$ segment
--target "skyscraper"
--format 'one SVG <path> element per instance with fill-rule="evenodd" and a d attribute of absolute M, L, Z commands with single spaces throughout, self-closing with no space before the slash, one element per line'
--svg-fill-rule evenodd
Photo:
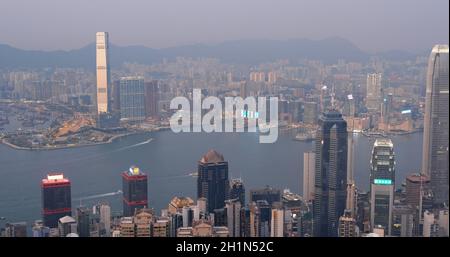
<path fill-rule="evenodd" d="M 141 209 L 145 208 L 148 204 L 147 179 L 147 175 L 141 171 L 137 166 L 131 166 L 128 171 L 124 171 L 122 174 L 123 188 L 123 216 L 134 216 L 136 209 Z"/>
<path fill-rule="evenodd" d="M 111 235 L 111 207 L 107 204 L 101 204 L 99 210 L 100 208 L 100 221 L 103 225 L 105 230 L 105 236 L 108 237 Z"/>
<path fill-rule="evenodd" d="M 355 217 L 356 211 L 356 187 L 354 182 L 353 171 L 353 158 L 354 154 L 353 149 L 354 145 L 353 138 L 353 130 L 349 132 L 348 141 L 347 163 L 347 189 L 346 204 L 346 208 L 350 213 L 351 217 Z M 353 123 L 352 125 L 352 129 L 353 129 L 354 125 Z"/>
<path fill-rule="evenodd" d="M 270 204 L 265 200 L 258 200 L 257 202 L 256 200 L 256 205 L 259 212 L 258 215 L 259 217 L 257 225 L 258 225 L 258 231 L 257 233 L 259 237 L 270 237 L 271 221 L 271 212 L 272 208 Z"/>
<path fill-rule="evenodd" d="M 414 218 L 415 212 L 410 206 L 406 205 L 396 204 L 393 209 L 392 220 L 392 227 L 391 236 L 406 237 L 412 237 L 413 235 Z"/>
<path fill-rule="evenodd" d="M 198 161 L 197 198 L 205 197 L 207 200 L 207 209 L 209 213 L 212 213 L 215 209 L 219 209 L 225 207 L 225 201 L 227 197 L 229 188 L 228 171 L 228 162 L 224 161 L 223 155 L 219 153 L 214 150 L 210 150 Z"/>
<path fill-rule="evenodd" d="M 32 230 L 32 236 L 35 237 L 49 237 L 50 232 L 50 228 L 45 226 L 41 220 L 37 220 L 33 225 Z"/>
<path fill-rule="evenodd" d="M 230 183 L 230 186 L 229 199 L 238 199 L 240 202 L 242 207 L 243 206 L 245 205 L 245 190 L 243 182 L 241 179 L 232 179 Z"/>
<path fill-rule="evenodd" d="M 260 222 L 260 212 L 259 208 L 255 202 L 250 202 L 249 205 L 249 229 L 250 237 L 258 237 L 260 236 L 259 232 Z"/>
<path fill-rule="evenodd" d="M 250 220 L 251 212 L 249 207 L 243 207 L 241 208 L 240 217 L 240 229 L 241 229 L 240 233 L 241 237 L 250 237 L 251 235 L 251 227 Z"/>
<path fill-rule="evenodd" d="M 141 121 L 145 119 L 145 100 L 144 77 L 122 77 L 120 80 L 120 115 L 122 120 L 133 121 Z"/>
<path fill-rule="evenodd" d="M 434 193 L 434 204 L 448 203 L 449 195 L 449 49 L 448 45 L 435 45 L 432 50 L 429 60 L 427 78 L 424 120 L 423 155 L 422 162 L 422 173 L 429 175 L 431 182 L 431 188 Z"/>
<path fill-rule="evenodd" d="M 303 157 L 303 197 L 305 201 L 310 201 L 314 199 L 314 183 L 315 167 L 314 169 L 315 161 L 315 156 L 314 152 L 310 151 L 312 152 L 304 152 Z"/>
<path fill-rule="evenodd" d="M 309 124 L 316 124 L 317 122 L 317 118 L 318 106 L 316 102 L 303 102 L 303 122 Z"/>
<path fill-rule="evenodd" d="M 392 140 L 388 139 L 378 139 L 374 142 L 370 164 L 371 168 L 370 173 L 370 223 L 372 229 L 378 226 L 383 226 L 386 235 L 391 235 L 392 223 L 392 217 L 394 197 L 395 173 L 395 157 Z"/>
<path fill-rule="evenodd" d="M 315 150 L 315 186 L 313 212 L 313 220 L 314 224 L 313 231 L 314 236 L 319 237 L 324 237 L 329 236 L 336 237 L 338 234 L 338 220 L 344 213 L 346 202 L 347 170 L 347 124 L 340 113 L 335 110 L 330 110 L 322 115 L 319 121 L 319 128 L 316 135 Z"/>
<path fill-rule="evenodd" d="M 275 208 L 271 210 L 271 229 L 270 236 L 273 237 L 283 237 L 284 229 L 284 210 L 281 208 Z"/>
<path fill-rule="evenodd" d="M 381 84 L 382 74 L 380 73 L 372 73 L 367 75 L 366 102 L 366 106 L 369 111 L 380 111 L 382 94 L 381 96 L 382 88 Z"/>
<path fill-rule="evenodd" d="M 105 113 L 109 112 L 109 97 L 110 79 L 109 56 L 109 39 L 108 32 L 96 32 L 96 66 L 97 88 L 97 110 L 98 114 Z"/>
<path fill-rule="evenodd" d="M 352 214 L 350 210 L 345 210 L 345 211 L 344 215 L 339 218 L 339 237 L 356 237 L 356 221 Z"/>
<path fill-rule="evenodd" d="M 5 224 L 5 228 L 4 235 L 6 237 L 27 237 L 27 223 L 25 222 L 16 222 L 14 223 L 9 223 Z"/>
<path fill-rule="evenodd" d="M 430 190 L 430 180 L 428 176 L 423 174 L 412 174 L 406 177 L 406 185 L 405 189 L 406 193 L 406 203 L 415 209 L 419 208 L 421 204 L 421 195 L 423 195 L 423 192 L 428 191 L 429 188 Z"/>
<path fill-rule="evenodd" d="M 227 200 L 226 203 L 227 223 L 230 238 L 231 237 L 240 237 L 241 235 L 241 229 L 240 227 L 241 223 L 240 219 L 241 213 L 241 203 L 236 199 L 232 199 L 234 200 Z"/>
<path fill-rule="evenodd" d="M 348 94 L 350 95 L 347 95 L 347 99 L 345 102 L 344 109 L 343 113 L 345 116 L 354 117 L 356 112 L 356 107 L 355 100 L 352 94 Z"/>
<path fill-rule="evenodd" d="M 154 81 L 144 83 L 145 87 L 144 93 L 145 95 L 145 109 L 146 117 L 157 118 L 158 116 L 158 106 L 159 96 L 158 85 L 158 81 L 154 80 Z"/>
<path fill-rule="evenodd" d="M 276 202 L 281 202 L 281 190 L 271 187 L 267 185 L 266 187 L 259 189 L 254 189 L 250 190 L 250 202 L 257 202 L 262 200 L 267 201 L 268 204 L 271 205 Z"/>
<path fill-rule="evenodd" d="M 58 220 L 63 217 L 71 215 L 71 184 L 68 178 L 64 178 L 63 173 L 51 173 L 53 174 L 48 174 L 46 178 L 42 180 L 41 184 L 42 194 L 42 212 L 44 225 L 51 228 L 55 228 L 58 227 Z"/>
<path fill-rule="evenodd" d="M 75 219 L 73 217 L 69 216 L 64 216 L 58 220 L 58 224 L 59 236 L 61 237 L 65 237 L 72 233 L 78 234 L 77 233 L 77 223 Z"/>
<path fill-rule="evenodd" d="M 89 237 L 90 235 L 90 209 L 89 209 L 85 207 L 79 207 L 78 206 L 76 215 L 77 219 L 77 230 L 80 237 Z"/>

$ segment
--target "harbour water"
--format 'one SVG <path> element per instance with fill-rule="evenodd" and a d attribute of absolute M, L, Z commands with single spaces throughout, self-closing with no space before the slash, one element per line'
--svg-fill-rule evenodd
<path fill-rule="evenodd" d="M 137 165 L 149 175 L 148 189 L 150 207 L 157 209 L 166 208 L 172 196 L 181 195 L 196 198 L 196 178 L 191 175 L 197 168 L 197 161 L 210 149 L 217 149 L 229 163 L 230 177 L 242 177 L 247 191 L 252 188 L 270 185 L 281 189 L 288 188 L 292 191 L 301 194 L 302 186 L 303 152 L 313 150 L 313 142 L 294 141 L 292 136 L 280 135 L 276 143 L 270 144 L 259 144 L 259 136 L 255 133 L 180 133 L 176 134 L 171 131 L 161 131 L 124 137 L 110 144 L 98 145 L 88 147 L 42 151 L 16 150 L 0 143 L 0 217 L 5 217 L 5 221 L 26 221 L 30 223 L 40 218 L 41 202 L 40 182 L 48 172 L 63 172 L 72 182 L 73 210 L 81 204 L 89 206 L 100 201 L 106 201 L 111 204 L 113 212 L 120 212 L 122 207 L 120 192 L 122 183 L 120 173 L 132 165 Z M 396 154 L 396 179 L 398 188 L 407 175 L 420 169 L 422 145 L 422 133 L 411 134 L 392 137 Z M 354 171 L 357 187 L 367 191 L 369 180 L 369 162 L 374 139 L 356 133 L 355 138 L 355 158 Z"/>

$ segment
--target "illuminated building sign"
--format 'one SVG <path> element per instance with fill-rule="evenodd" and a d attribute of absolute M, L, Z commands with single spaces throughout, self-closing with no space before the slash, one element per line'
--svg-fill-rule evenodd
<path fill-rule="evenodd" d="M 63 175 L 64 174 L 54 174 L 50 175 L 51 174 L 47 175 L 47 179 L 50 180 L 62 180 L 64 178 Z"/>
<path fill-rule="evenodd" d="M 248 111 L 246 110 L 241 110 L 241 117 L 246 118 L 253 118 L 257 119 L 259 116 L 259 112 Z"/>
<path fill-rule="evenodd" d="M 403 114 L 411 114 L 412 111 L 408 109 L 409 110 L 404 110 L 400 112 Z"/>
<path fill-rule="evenodd" d="M 374 184 L 381 185 L 390 185 L 392 184 L 392 180 L 390 179 L 374 179 Z"/>
<path fill-rule="evenodd" d="M 139 175 L 140 173 L 140 169 L 138 167 L 134 166 L 132 166 L 131 168 L 130 166 L 129 173 L 129 174 L 134 175 Z"/>

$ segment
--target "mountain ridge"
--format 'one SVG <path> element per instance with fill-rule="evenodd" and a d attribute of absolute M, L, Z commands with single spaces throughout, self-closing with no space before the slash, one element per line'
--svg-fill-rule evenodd
<path fill-rule="evenodd" d="M 281 59 L 298 60 L 304 58 L 320 60 L 326 63 L 334 63 L 341 58 L 350 61 L 367 62 L 372 55 L 363 51 L 346 39 L 334 37 L 324 39 L 314 40 L 302 38 L 283 40 L 262 40 L 258 39 L 225 41 L 217 44 L 193 44 L 157 49 L 140 45 L 122 46 L 111 44 L 110 49 L 110 62 L 112 67 L 119 67 L 126 62 L 149 64 L 161 62 L 164 58 L 171 59 L 178 57 L 190 57 L 194 58 L 205 57 L 217 58 L 226 63 L 253 64 Z M 0 44 L 0 68 L 7 69 L 21 68 L 76 67 L 91 69 L 95 68 L 95 42 L 77 49 L 48 51 L 38 50 L 24 50 L 5 44 Z M 387 58 L 402 59 L 413 58 L 417 55 L 403 51 L 392 50 L 380 55 Z"/>

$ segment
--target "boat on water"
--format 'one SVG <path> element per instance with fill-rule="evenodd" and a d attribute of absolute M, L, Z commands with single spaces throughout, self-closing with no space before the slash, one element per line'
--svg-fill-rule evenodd
<path fill-rule="evenodd" d="M 311 133 L 298 133 L 294 138 L 294 140 L 299 141 L 311 141 L 313 140 L 315 136 L 314 133 L 313 133 L 309 132 Z"/>
<path fill-rule="evenodd" d="M 367 131 L 362 131 L 361 134 L 365 136 L 370 138 L 371 137 L 383 137 L 383 138 L 387 137 L 386 133 L 385 132 L 381 132 Z"/>
<path fill-rule="evenodd" d="M 194 177 L 198 177 L 198 172 L 193 172 L 189 173 L 189 176 Z"/>

